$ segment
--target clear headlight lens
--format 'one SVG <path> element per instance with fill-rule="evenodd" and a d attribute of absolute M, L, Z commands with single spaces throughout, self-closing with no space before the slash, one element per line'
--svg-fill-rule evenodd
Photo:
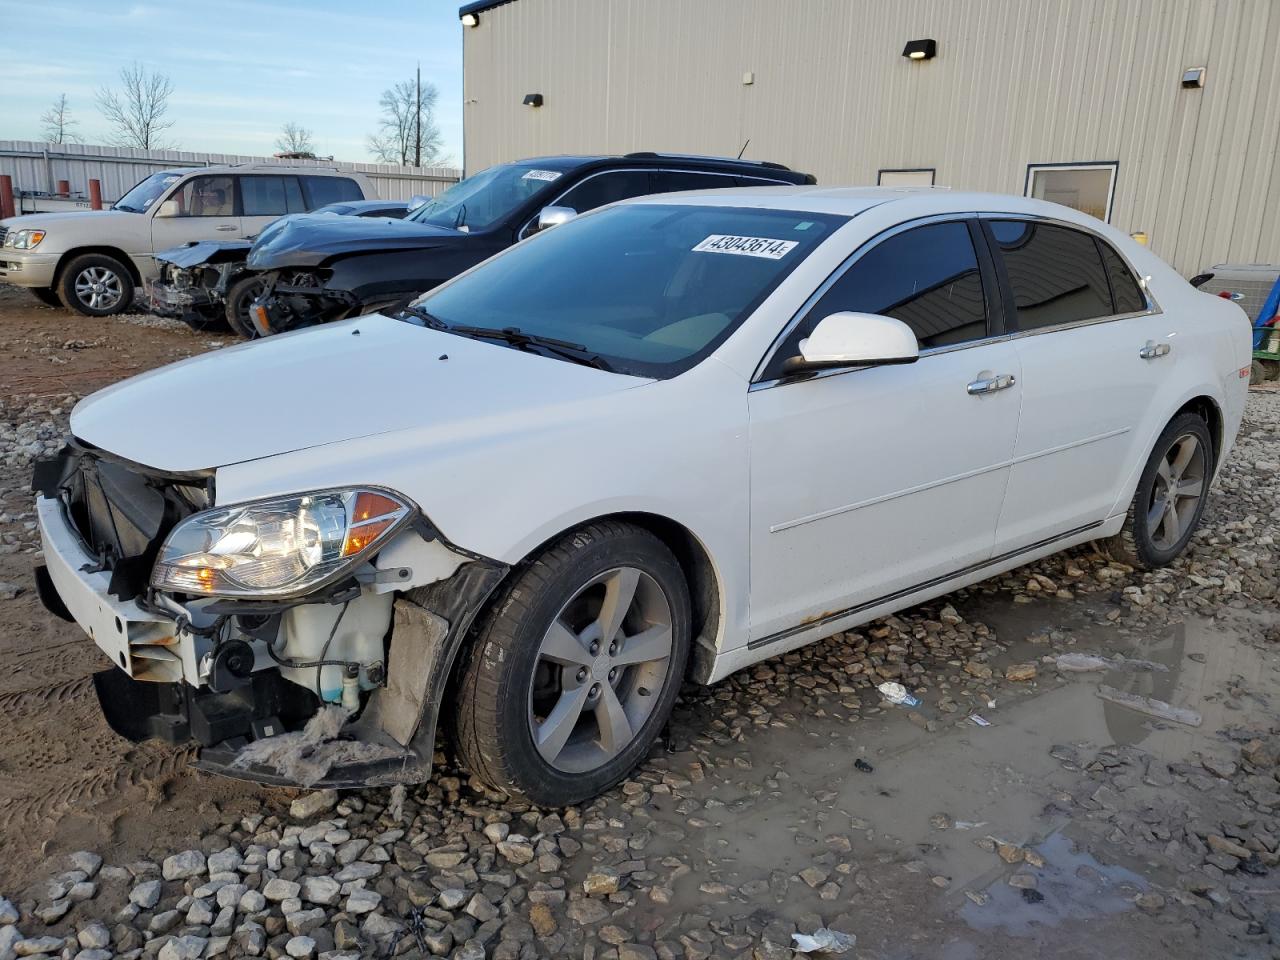
<path fill-rule="evenodd" d="M 268 598 L 296 596 L 331 581 L 366 557 L 413 513 L 412 506 L 391 492 L 359 488 L 316 492 L 204 511 L 185 519 L 169 534 L 153 569 L 151 584 L 157 589 L 188 594 Z"/>
<path fill-rule="evenodd" d="M 46 231 L 37 229 L 22 229 L 14 231 L 10 231 L 5 238 L 5 246 L 17 249 L 32 249 L 39 245 L 46 235 Z"/>

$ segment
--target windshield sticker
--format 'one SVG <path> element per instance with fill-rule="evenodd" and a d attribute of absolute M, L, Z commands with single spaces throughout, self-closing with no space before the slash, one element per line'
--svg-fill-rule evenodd
<path fill-rule="evenodd" d="M 726 235 L 710 235 L 691 249 L 695 252 L 708 252 L 749 256 L 778 260 L 782 258 L 798 245 L 798 242 L 758 237 Z"/>
<path fill-rule="evenodd" d="M 162 182 L 166 186 L 176 182 L 181 179 L 181 175 L 171 175 L 165 177 Z"/>
<path fill-rule="evenodd" d="M 538 180 L 550 182 L 558 179 L 562 174 L 558 171 L 533 169 L 528 171 L 523 175 L 522 179 L 529 180 Z"/>

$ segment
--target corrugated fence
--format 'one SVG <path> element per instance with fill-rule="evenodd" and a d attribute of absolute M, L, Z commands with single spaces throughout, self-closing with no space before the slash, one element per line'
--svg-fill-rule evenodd
<path fill-rule="evenodd" d="M 69 180 L 71 192 L 87 195 L 89 179 L 100 180 L 104 203 L 114 202 L 138 182 L 158 170 L 182 167 L 199 167 L 220 164 L 262 163 L 320 167 L 361 173 L 368 177 L 381 199 L 407 199 L 416 194 L 435 196 L 460 179 L 461 170 L 444 167 L 411 167 L 383 164 L 334 161 L 279 160 L 261 157 L 180 151 L 157 151 L 82 144 L 54 144 L 29 141 L 0 140 L 0 173 L 12 176 L 14 191 L 54 193 L 59 180 Z"/>

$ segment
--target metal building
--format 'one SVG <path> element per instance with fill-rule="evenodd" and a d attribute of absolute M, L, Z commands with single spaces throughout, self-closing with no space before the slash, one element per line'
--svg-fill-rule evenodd
<path fill-rule="evenodd" d="M 1280 0 L 481 0 L 463 7 L 465 158 L 468 173 L 503 160 L 542 154 L 644 150 L 725 154 L 778 161 L 813 174 L 824 184 L 924 183 L 1044 197 L 1089 211 L 1128 232 L 1146 234 L 1153 249 L 1186 275 L 1212 263 L 1280 260 Z"/>

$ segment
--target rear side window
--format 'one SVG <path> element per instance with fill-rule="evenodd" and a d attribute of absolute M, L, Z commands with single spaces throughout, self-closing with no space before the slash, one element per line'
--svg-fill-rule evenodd
<path fill-rule="evenodd" d="M 1131 270 L 1115 250 L 1103 240 L 1098 239 L 1097 243 L 1102 255 L 1111 287 L 1115 314 L 1123 314 L 1141 312 L 1147 309 L 1146 298 Z"/>
<path fill-rule="evenodd" d="M 359 185 L 352 179 L 341 177 L 301 176 L 306 197 L 308 210 L 334 203 L 361 200 L 365 199 Z"/>
<path fill-rule="evenodd" d="M 696 190 L 721 189 L 733 187 L 737 178 L 695 171 L 655 171 L 651 176 L 653 193 L 663 193 Z"/>
<path fill-rule="evenodd" d="M 1016 328 L 1024 331 L 1084 321 L 1113 314 L 1110 289 L 1098 247 L 1090 234 L 1050 224 L 1013 220 L 994 220 L 988 222 L 1004 265 L 1014 302 Z"/>
<path fill-rule="evenodd" d="M 610 203 L 651 193 L 647 171 L 616 171 L 593 175 L 568 191 L 555 205 L 572 207 L 577 212 L 582 213 Z"/>
<path fill-rule="evenodd" d="M 244 216 L 278 216 L 290 213 L 303 213 L 306 209 L 297 179 L 291 176 L 242 176 L 240 180 L 242 211 Z"/>
<path fill-rule="evenodd" d="M 806 318 L 802 335 L 806 337 L 817 321 L 833 313 L 847 311 L 886 315 L 903 321 L 915 332 L 921 348 L 938 347 L 986 337 L 986 303 L 979 265 L 968 227 L 964 222 L 946 222 L 917 227 L 888 238 L 860 257 L 827 291 Z"/>

